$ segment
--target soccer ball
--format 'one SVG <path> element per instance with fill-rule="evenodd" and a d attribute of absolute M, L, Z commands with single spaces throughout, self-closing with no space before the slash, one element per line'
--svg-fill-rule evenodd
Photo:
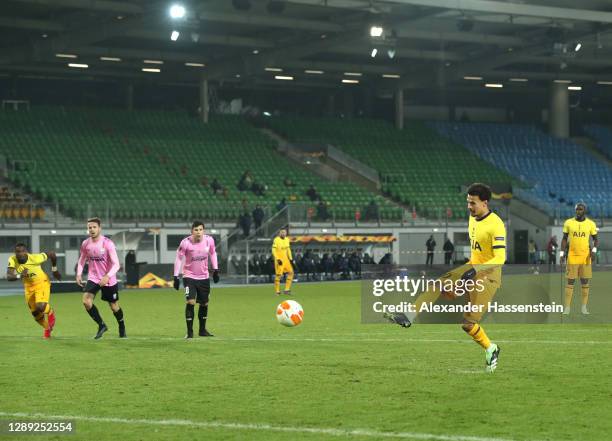
<path fill-rule="evenodd" d="M 293 327 L 299 325 L 303 320 L 304 312 L 302 306 L 297 302 L 293 300 L 287 300 L 280 303 L 277 307 L 276 312 L 276 316 L 279 323 L 285 326 L 289 327 Z"/>

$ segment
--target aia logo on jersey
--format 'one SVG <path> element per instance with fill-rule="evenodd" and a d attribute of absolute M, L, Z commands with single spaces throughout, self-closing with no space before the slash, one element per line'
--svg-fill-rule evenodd
<path fill-rule="evenodd" d="M 573 235 L 573 237 L 583 238 L 586 237 L 586 233 L 584 232 L 574 232 Z"/>
<path fill-rule="evenodd" d="M 482 249 L 480 245 L 477 241 L 472 240 L 471 243 L 471 249 L 474 250 L 482 251 Z"/>

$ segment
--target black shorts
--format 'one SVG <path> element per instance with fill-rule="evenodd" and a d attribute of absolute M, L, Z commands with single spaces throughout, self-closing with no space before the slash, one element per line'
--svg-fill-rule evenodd
<path fill-rule="evenodd" d="M 185 298 L 188 300 L 196 299 L 196 302 L 200 304 L 204 304 L 208 303 L 209 299 L 210 291 L 210 279 L 202 279 L 202 280 L 187 278 L 183 278 L 183 283 L 185 290 Z"/>
<path fill-rule="evenodd" d="M 83 291 L 93 294 L 95 296 L 101 289 L 102 293 L 102 300 L 113 303 L 119 300 L 118 283 L 112 286 L 108 286 L 101 287 L 97 284 L 91 281 L 88 281 Z"/>

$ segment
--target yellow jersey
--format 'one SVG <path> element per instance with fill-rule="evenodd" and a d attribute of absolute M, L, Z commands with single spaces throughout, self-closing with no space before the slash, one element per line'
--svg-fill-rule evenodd
<path fill-rule="evenodd" d="M 25 286 L 29 286 L 44 282 L 49 282 L 49 279 L 47 275 L 41 267 L 42 263 L 48 260 L 48 256 L 44 253 L 35 254 L 29 253 L 26 263 L 20 264 L 17 260 L 16 255 L 11 256 L 8 261 L 8 267 L 16 270 L 17 274 L 21 275 L 25 268 L 28 270 L 26 275 L 20 278 Z"/>
<path fill-rule="evenodd" d="M 506 231 L 504 223 L 498 215 L 493 212 L 490 212 L 479 220 L 471 216 L 469 219 L 468 233 L 470 239 L 471 253 L 469 264 L 477 265 L 487 264 L 492 265 L 504 265 L 506 258 Z"/>
<path fill-rule="evenodd" d="M 290 242 L 288 237 L 282 238 L 278 235 L 273 242 L 272 249 L 272 253 L 275 259 L 275 260 L 279 260 L 288 261 L 292 260 L 292 255 L 290 247 Z"/>
<path fill-rule="evenodd" d="M 579 221 L 574 218 L 570 218 L 565 221 L 563 228 L 563 233 L 568 235 L 569 246 L 568 257 L 568 263 L 573 264 L 585 264 L 590 262 L 590 236 L 594 236 L 597 235 L 597 228 L 595 223 L 590 219 L 586 218 L 582 221 Z"/>

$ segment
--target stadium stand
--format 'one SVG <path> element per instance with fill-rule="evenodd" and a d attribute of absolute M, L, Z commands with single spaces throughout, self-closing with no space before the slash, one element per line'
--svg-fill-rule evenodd
<path fill-rule="evenodd" d="M 430 126 L 449 139 L 461 144 L 475 154 L 531 185 L 530 189 L 520 191 L 520 196 L 549 213 L 567 217 L 573 216 L 575 203 L 582 201 L 587 203 L 593 216 L 612 217 L 612 174 L 609 167 L 599 161 L 588 151 L 569 140 L 553 138 L 532 125 L 506 124 L 430 122 Z"/>
<path fill-rule="evenodd" d="M 296 142 L 314 142 L 331 144 L 377 170 L 383 183 L 383 190 L 394 199 L 415 208 L 418 215 L 426 217 L 446 216 L 446 209 L 450 208 L 452 218 L 461 219 L 466 217 L 465 196 L 460 187 L 476 181 L 495 183 L 518 183 L 518 180 L 485 162 L 459 145 L 440 136 L 422 123 L 414 122 L 407 124 L 403 131 L 398 131 L 390 124 L 384 121 L 368 119 L 301 118 L 285 117 L 274 117 L 266 120 L 274 131 Z"/>
<path fill-rule="evenodd" d="M 603 154 L 610 160 L 612 160 L 612 131 L 609 127 L 593 124 L 583 125 L 583 131 L 596 141 L 596 145 L 599 151 Z"/>
<path fill-rule="evenodd" d="M 10 170 L 9 177 L 15 184 L 49 202 L 57 202 L 67 215 L 82 218 L 88 214 L 87 205 L 92 204 L 91 213 L 105 213 L 108 205 L 112 210 L 114 219 L 180 219 L 195 217 L 220 220 L 235 220 L 245 207 L 251 211 L 256 203 L 273 209 L 283 197 L 289 202 L 302 202 L 314 206 L 304 193 L 312 183 L 324 201 L 329 204 L 329 213 L 337 219 L 354 219 L 355 211 L 364 207 L 373 199 L 380 205 L 382 219 L 400 220 L 403 213 L 402 209 L 384 198 L 350 183 L 329 182 L 299 167 L 277 154 L 272 141 L 238 117 L 216 115 L 207 126 L 183 112 L 126 111 L 37 107 L 28 112 L 0 112 L 0 124 L 4 135 L 0 141 L 0 149 L 13 163 L 26 164 Z M 236 187 L 241 175 L 249 169 L 255 180 L 267 188 L 264 196 L 257 196 L 251 191 L 238 191 Z M 208 187 L 215 177 L 226 190 L 215 193 Z M 290 176 L 296 187 L 286 188 L 282 180 Z"/>
<path fill-rule="evenodd" d="M 20 221 L 39 220 L 43 219 L 45 215 L 45 211 L 43 207 L 35 206 L 30 203 L 25 196 L 13 191 L 8 186 L 2 186 L 0 189 L 0 221 Z"/>

